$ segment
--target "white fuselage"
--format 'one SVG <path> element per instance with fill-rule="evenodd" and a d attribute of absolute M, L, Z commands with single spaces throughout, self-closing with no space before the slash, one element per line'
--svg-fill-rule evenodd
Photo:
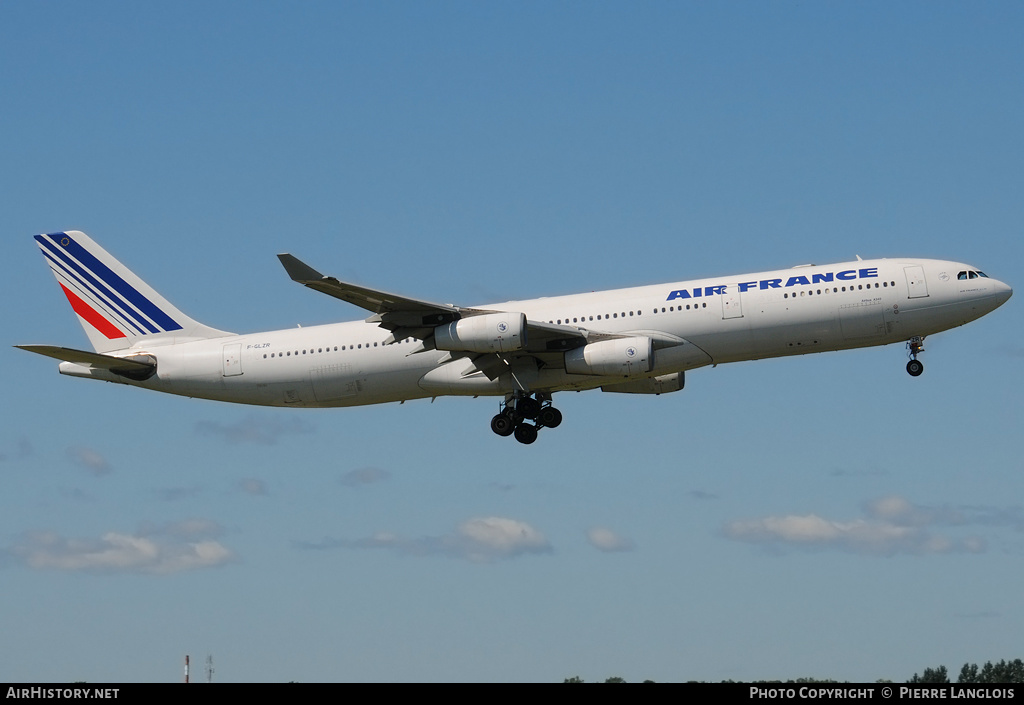
<path fill-rule="evenodd" d="M 483 310 L 523 312 L 530 321 L 554 323 L 597 332 L 649 336 L 658 340 L 682 339 L 679 344 L 656 347 L 648 378 L 713 364 L 897 343 L 963 325 L 995 309 L 1010 297 L 1011 287 L 983 275 L 959 280 L 960 272 L 977 272 L 970 266 L 949 261 L 885 259 L 817 266 L 479 306 Z M 157 374 L 138 383 L 105 371 L 67 362 L 61 364 L 62 373 L 109 380 L 186 396 L 268 406 L 330 407 L 362 405 L 452 394 L 504 396 L 521 384 L 534 393 L 586 389 L 623 383 L 627 378 L 567 373 L 557 356 L 546 355 L 544 364 L 521 365 L 491 380 L 473 368 L 471 358 L 428 349 L 412 338 L 385 345 L 390 333 L 374 323 L 358 321 L 178 343 L 139 345 L 131 353 L 145 352 L 157 358 Z"/>

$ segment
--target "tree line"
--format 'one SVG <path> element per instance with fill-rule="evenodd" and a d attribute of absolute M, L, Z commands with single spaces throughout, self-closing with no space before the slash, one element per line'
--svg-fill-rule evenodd
<path fill-rule="evenodd" d="M 1024 661 L 1017 659 L 1011 661 L 1002 660 L 994 664 L 990 661 L 980 667 L 976 664 L 965 663 L 956 681 L 959 684 L 993 684 L 1024 683 Z M 925 668 L 921 674 L 915 673 L 908 683 L 921 683 L 944 684 L 952 683 L 945 665 L 934 668 Z M 800 678 L 795 680 L 781 681 L 750 681 L 754 683 L 839 683 L 830 679 Z M 611 683 L 626 683 L 626 680 L 617 675 L 598 682 Z M 565 683 L 581 683 L 586 682 L 578 676 L 563 679 Z M 722 683 L 735 683 L 744 681 L 727 680 Z M 873 682 L 883 683 L 892 681 L 880 679 Z M 688 681 L 692 682 L 706 682 L 704 681 Z M 643 682 L 654 682 L 647 680 Z"/>

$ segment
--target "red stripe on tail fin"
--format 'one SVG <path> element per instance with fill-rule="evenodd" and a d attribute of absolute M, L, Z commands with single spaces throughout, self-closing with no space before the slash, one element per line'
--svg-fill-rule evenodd
<path fill-rule="evenodd" d="M 109 339 L 126 338 L 126 334 L 116 327 L 79 297 L 61 283 L 60 285 L 69 301 L 75 313 L 85 320 L 98 331 Z"/>

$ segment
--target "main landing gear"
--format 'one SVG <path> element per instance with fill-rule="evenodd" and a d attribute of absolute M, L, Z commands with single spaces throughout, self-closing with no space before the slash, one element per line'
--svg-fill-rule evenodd
<path fill-rule="evenodd" d="M 551 395 L 537 392 L 532 397 L 521 392 L 517 392 L 501 403 L 500 412 L 491 419 L 491 430 L 499 436 L 514 435 L 517 441 L 524 444 L 531 444 L 536 440 L 539 430 L 544 427 L 555 428 L 562 422 L 562 414 L 551 403 Z"/>
<path fill-rule="evenodd" d="M 923 344 L 924 338 L 919 336 L 910 339 L 907 343 L 909 351 L 910 360 L 907 364 L 907 370 L 910 375 L 914 377 L 920 376 L 923 371 L 923 363 L 917 360 L 917 355 L 924 351 Z"/>

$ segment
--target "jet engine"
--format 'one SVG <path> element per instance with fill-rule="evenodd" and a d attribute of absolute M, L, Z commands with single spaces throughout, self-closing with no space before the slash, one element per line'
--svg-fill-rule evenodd
<path fill-rule="evenodd" d="M 591 375 L 633 377 L 651 372 L 653 359 L 651 338 L 644 336 L 635 337 L 607 340 L 588 344 L 565 353 L 565 368 L 568 373 Z"/>
<path fill-rule="evenodd" d="M 524 313 L 506 312 L 499 312 L 468 317 L 434 328 L 434 335 L 436 349 L 449 351 L 492 352 L 511 352 L 521 350 L 526 344 L 526 317 Z"/>

